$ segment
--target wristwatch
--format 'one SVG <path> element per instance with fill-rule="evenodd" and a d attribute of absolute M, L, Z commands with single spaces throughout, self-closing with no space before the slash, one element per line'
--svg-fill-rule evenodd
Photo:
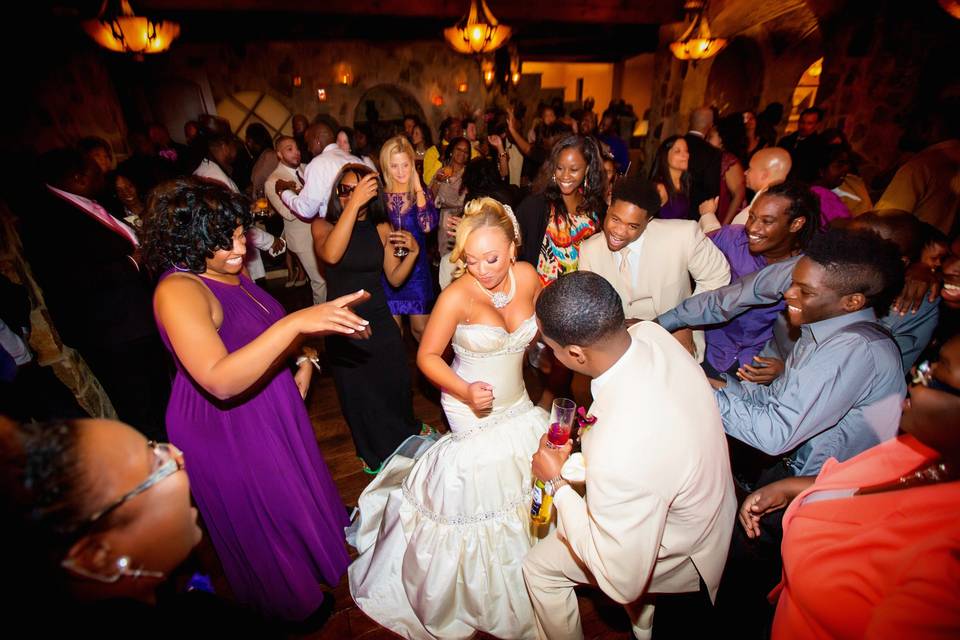
<path fill-rule="evenodd" d="M 561 476 L 555 478 L 544 483 L 544 489 L 548 496 L 553 497 L 560 488 L 570 483 Z"/>

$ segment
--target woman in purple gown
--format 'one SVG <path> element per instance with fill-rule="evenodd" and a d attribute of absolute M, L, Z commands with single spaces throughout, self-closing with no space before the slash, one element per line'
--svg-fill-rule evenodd
<path fill-rule="evenodd" d="M 426 237 L 439 222 L 439 214 L 432 200 L 425 191 L 415 168 L 415 152 L 407 139 L 401 135 L 390 139 L 383 145 L 380 155 L 381 167 L 385 180 L 389 219 L 394 228 L 411 232 L 421 249 L 412 273 L 402 286 L 394 287 L 383 276 L 383 283 L 391 313 L 402 329 L 401 317 L 405 315 L 409 316 L 412 336 L 419 342 L 429 317 L 436 295 L 428 257 Z"/>
<path fill-rule="evenodd" d="M 252 223 L 248 200 L 221 187 L 189 178 L 165 183 L 152 195 L 144 231 L 144 249 L 149 265 L 166 271 L 155 292 L 154 310 L 162 338 L 176 359 L 177 371 L 166 416 L 170 440 L 190 458 L 192 492 L 236 598 L 267 616 L 294 622 L 317 619 L 333 606 L 320 584 L 337 585 L 349 562 L 342 529 L 347 522 L 347 513 L 319 450 L 303 400 L 310 382 L 311 361 L 301 362 L 296 376 L 283 364 L 301 335 L 337 333 L 366 338 L 368 325 L 348 308 L 368 298 L 362 291 L 285 316 L 282 307 L 243 273 L 246 228 Z"/>

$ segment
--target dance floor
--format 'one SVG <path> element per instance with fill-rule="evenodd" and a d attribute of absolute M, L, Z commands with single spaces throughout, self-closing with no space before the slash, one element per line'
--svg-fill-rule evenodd
<path fill-rule="evenodd" d="M 345 503 L 351 507 L 372 477 L 364 473 L 355 452 L 347 426 L 341 414 L 332 378 L 325 370 L 319 377 L 315 376 L 307 399 L 308 409 L 322 454 L 328 465 Z M 341 640 L 349 638 L 376 640 L 399 637 L 369 619 L 352 601 L 345 576 L 333 591 L 336 601 L 334 613 L 322 630 L 309 635 L 295 637 L 313 640 Z M 589 639 L 632 639 L 628 620 L 621 608 L 595 589 L 578 590 L 585 635 Z M 418 373 L 414 385 L 414 409 L 419 420 L 444 430 L 438 392 Z M 284 288 L 281 280 L 271 280 L 267 289 L 290 310 L 301 308 L 310 303 L 309 287 Z M 229 590 L 212 547 L 206 537 L 198 550 L 198 559 L 205 570 L 212 572 L 213 584 L 218 594 L 229 598 Z M 532 397 L 538 396 L 536 376 L 528 370 L 526 376 Z M 414 370 L 415 343 L 408 338 L 407 343 L 410 366 Z"/>

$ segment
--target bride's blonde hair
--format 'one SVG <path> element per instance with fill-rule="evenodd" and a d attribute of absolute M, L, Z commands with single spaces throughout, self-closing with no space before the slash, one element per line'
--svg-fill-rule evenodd
<path fill-rule="evenodd" d="M 519 235 L 514 219 L 501 203 L 491 197 L 483 197 L 466 202 L 462 219 L 457 229 L 454 246 L 448 259 L 455 265 L 452 278 L 457 279 L 466 272 L 466 262 L 464 258 L 465 246 L 470 235 L 475 230 L 486 227 L 495 227 L 500 229 L 509 242 L 519 245 Z"/>

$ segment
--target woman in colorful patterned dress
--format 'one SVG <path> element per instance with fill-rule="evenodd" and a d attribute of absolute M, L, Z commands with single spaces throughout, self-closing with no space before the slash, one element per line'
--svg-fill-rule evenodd
<path fill-rule="evenodd" d="M 521 246 L 518 258 L 535 266 L 542 283 L 546 286 L 562 275 L 578 270 L 580 244 L 599 230 L 606 208 L 605 199 L 607 179 L 600 150 L 593 138 L 570 134 L 555 144 L 533 193 L 520 204 L 516 213 L 521 232 Z M 540 369 L 548 376 L 544 384 L 544 392 L 538 403 L 540 407 L 549 407 L 555 396 L 568 395 L 572 374 L 549 354 L 549 367 Z"/>
<path fill-rule="evenodd" d="M 520 259 L 534 265 L 544 285 L 548 284 L 561 275 L 578 270 L 579 245 L 598 230 L 605 211 L 604 197 L 607 182 L 600 151 L 593 139 L 570 134 L 555 145 L 533 193 L 522 202 L 516 212 L 522 235 Z"/>
<path fill-rule="evenodd" d="M 427 254 L 426 235 L 438 225 L 439 214 L 430 196 L 424 189 L 415 167 L 415 152 L 407 139 L 401 135 L 388 140 L 381 149 L 380 160 L 385 182 L 389 217 L 394 229 L 411 231 L 419 246 L 419 254 L 412 273 L 402 286 L 394 287 L 384 278 L 384 285 L 390 310 L 402 331 L 402 316 L 409 316 L 411 333 L 418 342 L 423 333 L 436 295 Z"/>

